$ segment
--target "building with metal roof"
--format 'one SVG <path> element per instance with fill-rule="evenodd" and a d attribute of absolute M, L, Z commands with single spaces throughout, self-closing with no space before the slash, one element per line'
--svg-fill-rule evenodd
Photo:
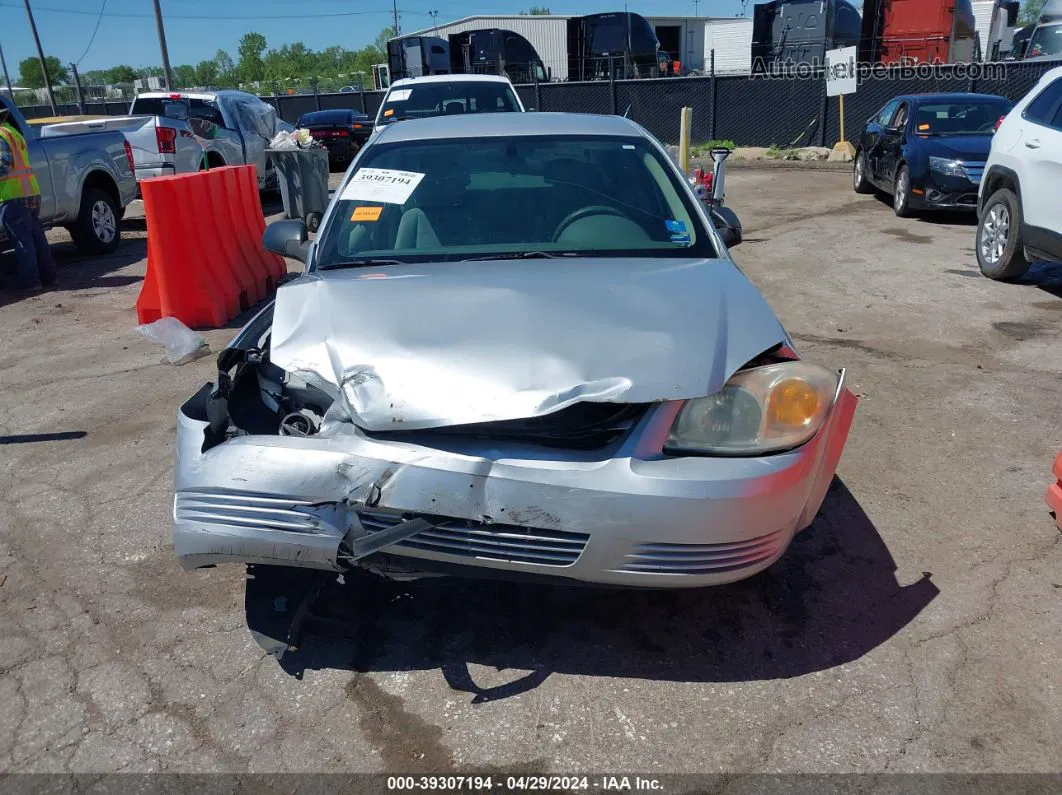
<path fill-rule="evenodd" d="M 717 73 L 747 73 L 751 71 L 752 19 L 711 17 L 645 16 L 660 42 L 660 48 L 681 64 L 681 74 L 706 74 L 710 71 L 711 51 L 714 50 Z M 468 17 L 407 33 L 397 37 L 435 36 L 443 38 L 468 31 L 495 28 L 509 30 L 526 38 L 539 54 L 552 81 L 568 80 L 568 21 L 574 17 L 567 15 L 481 15 Z"/>

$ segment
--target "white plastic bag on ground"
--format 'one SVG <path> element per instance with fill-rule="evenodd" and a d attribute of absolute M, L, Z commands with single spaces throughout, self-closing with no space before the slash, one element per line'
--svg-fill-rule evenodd
<path fill-rule="evenodd" d="M 162 361 L 167 364 L 181 365 L 209 354 L 210 350 L 208 343 L 202 336 L 188 328 L 178 319 L 171 317 L 164 317 L 152 323 L 136 327 L 136 331 L 148 339 L 166 345 L 166 354 Z"/>

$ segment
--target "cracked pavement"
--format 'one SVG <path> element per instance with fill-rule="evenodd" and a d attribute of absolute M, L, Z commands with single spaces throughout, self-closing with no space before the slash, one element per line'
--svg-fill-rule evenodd
<path fill-rule="evenodd" d="M 356 578 L 325 593 L 325 607 L 346 631 L 310 637 L 280 665 L 260 648 L 246 627 L 244 570 L 231 566 L 184 574 L 170 546 L 172 449 L 177 405 L 213 375 L 213 356 L 178 368 L 159 364 L 162 350 L 136 335 L 133 306 L 144 270 L 144 227 L 132 212 L 120 251 L 108 258 L 80 259 L 64 241 L 55 245 L 63 280 L 60 290 L 29 298 L 0 297 L 0 771 L 505 772 L 1059 772 L 1062 741 L 1062 541 L 1042 499 L 1062 438 L 1062 268 L 1036 267 L 1027 284 L 998 284 L 979 277 L 973 253 L 974 225 L 961 219 L 901 220 L 881 200 L 853 194 L 846 173 L 733 168 L 728 178 L 729 202 L 744 220 L 746 240 L 734 257 L 772 303 L 806 358 L 849 370 L 850 386 L 863 397 L 838 475 L 818 520 L 768 572 L 744 583 L 695 593 L 616 592 L 482 582 L 431 581 L 407 587 Z M 229 329 L 204 333 L 216 353 L 235 332 Z"/>

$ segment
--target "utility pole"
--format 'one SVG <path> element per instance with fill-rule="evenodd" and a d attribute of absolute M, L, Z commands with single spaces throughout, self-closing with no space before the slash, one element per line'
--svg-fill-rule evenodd
<path fill-rule="evenodd" d="M 57 114 L 56 104 L 46 63 L 32 11 L 30 7 L 29 0 L 25 0 L 25 6 L 32 32 L 35 41 L 44 80 L 47 91 L 49 102 L 53 116 Z"/>
<path fill-rule="evenodd" d="M 156 20 L 163 70 L 163 82 L 166 90 L 173 90 L 173 79 L 169 59 L 162 13 L 160 5 L 160 0 L 153 0 L 154 10 Z"/>
<path fill-rule="evenodd" d="M 438 10 L 435 10 L 427 12 L 433 19 L 433 33 L 437 33 L 438 24 L 437 23 L 437 19 L 440 12 Z"/>
<path fill-rule="evenodd" d="M 393 10 L 394 30 L 396 38 L 401 33 L 400 29 L 399 12 L 397 6 L 397 0 L 393 0 Z"/>
<path fill-rule="evenodd" d="M 78 100 L 79 111 L 82 115 L 86 115 L 86 106 L 79 73 L 77 67 L 76 63 L 70 62 L 70 68 L 75 84 Z"/>
<path fill-rule="evenodd" d="M 700 0 L 693 0 L 695 7 L 695 17 L 699 17 L 699 4 Z"/>
<path fill-rule="evenodd" d="M 12 103 L 14 103 L 14 98 L 13 91 L 2 48 L 0 45 L 0 65 L 2 65 L 7 90 Z"/>

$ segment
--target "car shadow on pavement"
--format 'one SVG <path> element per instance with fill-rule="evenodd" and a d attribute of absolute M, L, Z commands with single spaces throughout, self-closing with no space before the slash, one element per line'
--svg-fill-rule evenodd
<path fill-rule="evenodd" d="M 913 210 L 914 214 L 910 220 L 939 225 L 976 227 L 978 223 L 977 213 L 972 210 Z M 892 210 L 894 198 L 892 194 L 876 190 L 873 195 L 877 201 Z"/>
<path fill-rule="evenodd" d="M 1029 269 L 1017 283 L 1023 285 L 1034 286 L 1058 298 L 1062 298 L 1062 264 L 1040 261 L 1032 262 Z M 1058 306 L 1062 310 L 1062 303 Z"/>
<path fill-rule="evenodd" d="M 978 218 L 976 212 L 970 211 L 938 211 L 936 212 L 926 212 L 919 215 L 918 220 L 928 223 L 938 225 L 978 227 Z"/>
<path fill-rule="evenodd" d="M 789 678 L 841 665 L 867 654 L 904 628 L 939 593 L 927 573 L 910 585 L 899 585 L 892 557 L 871 521 L 840 479 L 835 479 L 813 527 L 798 535 L 787 554 L 770 569 L 746 581 L 714 588 L 677 591 L 623 590 L 441 578 L 400 584 L 367 574 L 346 575 L 342 585 L 332 576 L 257 566 L 248 581 L 246 601 L 248 625 L 264 647 L 294 624 L 297 647 L 280 656 L 281 668 L 300 679 L 305 670 L 329 669 L 376 672 L 440 669 L 451 688 L 472 694 L 475 702 L 501 699 L 534 689 L 553 673 L 690 682 L 726 682 Z M 514 673 L 507 683 L 489 687 L 477 685 L 470 664 Z"/>

